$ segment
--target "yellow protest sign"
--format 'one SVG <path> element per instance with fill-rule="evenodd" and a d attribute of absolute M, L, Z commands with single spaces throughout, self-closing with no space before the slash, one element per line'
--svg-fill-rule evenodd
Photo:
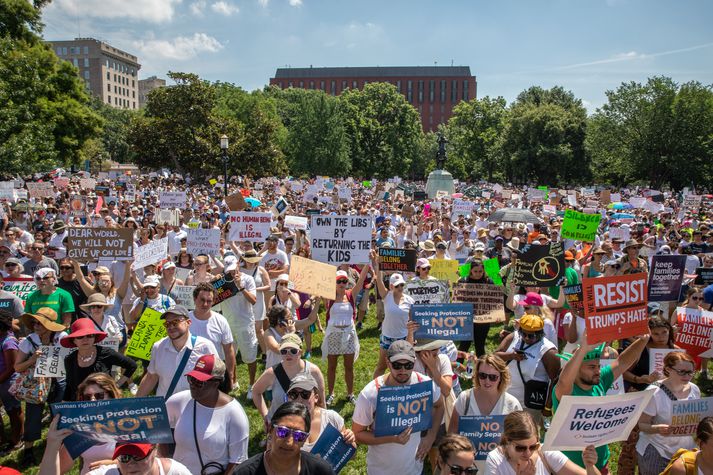
<path fill-rule="evenodd" d="M 215 179 L 211 179 L 210 178 L 209 183 L 211 186 L 215 186 L 217 184 L 217 180 Z"/>
<path fill-rule="evenodd" d="M 451 282 L 456 282 L 460 279 L 459 268 L 459 264 L 457 260 L 449 259 L 430 259 L 431 268 L 430 275 L 439 280 L 445 280 Z"/>
<path fill-rule="evenodd" d="M 334 301 L 336 297 L 336 274 L 337 270 L 336 266 L 331 265 L 294 255 L 291 259 L 290 266 L 289 278 L 296 290 L 310 294 L 320 296 Z"/>
<path fill-rule="evenodd" d="M 126 351 L 126 355 L 146 360 L 150 360 L 152 347 L 154 343 L 167 336 L 161 317 L 162 313 L 147 307 L 142 314 L 127 345 Z"/>

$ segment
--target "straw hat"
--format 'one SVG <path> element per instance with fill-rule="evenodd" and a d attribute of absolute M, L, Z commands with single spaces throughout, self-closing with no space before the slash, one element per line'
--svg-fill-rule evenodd
<path fill-rule="evenodd" d="M 106 298 L 103 294 L 97 292 L 89 296 L 87 303 L 79 305 L 82 310 L 89 311 L 91 307 L 95 306 L 112 307 L 114 305 L 107 303 Z"/>
<path fill-rule="evenodd" d="M 57 313 L 52 309 L 48 307 L 42 307 L 34 314 L 30 313 L 26 313 L 21 316 L 21 320 L 22 322 L 28 330 L 32 331 L 34 321 L 40 322 L 47 330 L 55 332 L 63 331 L 65 328 L 62 324 L 56 323 L 57 317 Z"/>
<path fill-rule="evenodd" d="M 431 251 L 435 252 L 436 248 L 434 242 L 431 240 L 426 240 L 426 241 L 419 243 L 420 250 L 421 249 L 425 251 Z"/>
<path fill-rule="evenodd" d="M 243 253 L 242 258 L 245 262 L 252 263 L 258 263 L 261 261 L 262 257 L 257 255 L 256 251 L 252 249 L 248 250 Z"/>
<path fill-rule="evenodd" d="M 518 252 L 520 252 L 520 239 L 516 237 L 514 237 L 507 243 L 506 247 L 507 247 L 512 250 Z"/>
<path fill-rule="evenodd" d="M 643 246 L 634 239 L 629 239 L 624 246 L 622 250 L 626 252 L 628 248 L 633 247 L 637 247 L 635 248 L 639 249 Z"/>

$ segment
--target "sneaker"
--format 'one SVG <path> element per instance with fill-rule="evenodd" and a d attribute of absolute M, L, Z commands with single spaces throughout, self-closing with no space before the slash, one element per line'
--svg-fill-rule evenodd
<path fill-rule="evenodd" d="M 138 386 L 134 383 L 132 382 L 128 387 L 131 394 L 134 396 L 137 394 L 138 390 Z"/>
<path fill-rule="evenodd" d="M 305 360 L 309 360 L 311 357 L 311 351 L 310 353 L 309 351 L 305 353 L 303 357 L 304 357 Z"/>
<path fill-rule="evenodd" d="M 348 401 L 353 404 L 357 403 L 356 402 L 356 399 L 354 395 L 353 394 L 349 394 L 347 397 Z"/>
<path fill-rule="evenodd" d="M 357 330 L 361 330 L 362 328 L 362 322 L 357 322 L 356 327 Z"/>
<path fill-rule="evenodd" d="M 249 386 L 248 389 L 247 394 L 246 396 L 248 400 L 252 400 L 253 393 L 252 390 L 252 386 Z"/>
<path fill-rule="evenodd" d="M 239 382 L 237 380 L 233 383 L 232 390 L 232 391 L 239 390 L 240 386 Z"/>
<path fill-rule="evenodd" d="M 326 406 L 329 406 L 327 407 L 334 405 L 335 399 L 335 398 L 334 394 L 330 394 L 328 398 L 327 397 Z"/>

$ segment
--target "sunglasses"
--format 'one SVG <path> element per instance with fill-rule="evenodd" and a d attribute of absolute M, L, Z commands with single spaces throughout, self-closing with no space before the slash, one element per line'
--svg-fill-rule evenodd
<path fill-rule="evenodd" d="M 532 452 L 534 452 L 538 450 L 540 446 L 540 443 L 538 443 L 528 446 L 518 445 L 514 445 L 514 447 L 515 451 L 519 453 L 523 453 L 527 451 Z"/>
<path fill-rule="evenodd" d="M 312 391 L 302 390 L 291 390 L 293 391 L 289 391 L 288 396 L 291 400 L 295 400 L 299 398 L 306 400 L 310 398 L 313 393 Z"/>
<path fill-rule="evenodd" d="M 281 439 L 286 439 L 291 435 L 295 443 L 301 443 L 307 440 L 309 433 L 303 431 L 287 428 L 289 427 L 279 426 L 274 426 L 276 436 Z"/>
<path fill-rule="evenodd" d="M 281 282 L 276 285 L 278 286 L 288 286 L 288 283 L 284 282 Z"/>
<path fill-rule="evenodd" d="M 62 270 L 71 270 L 74 268 L 71 266 L 60 266 L 59 268 Z"/>
<path fill-rule="evenodd" d="M 691 300 L 699 301 L 703 300 L 703 298 L 702 296 L 692 296 L 688 299 Z"/>
<path fill-rule="evenodd" d="M 420 267 L 419 269 L 422 271 L 430 271 L 431 267 L 429 266 L 425 266 L 427 267 Z"/>
<path fill-rule="evenodd" d="M 520 330 L 519 332 L 522 338 L 525 339 L 536 339 L 540 338 L 544 336 L 544 332 L 541 332 L 531 333 Z"/>
<path fill-rule="evenodd" d="M 448 465 L 450 470 L 448 473 L 451 475 L 474 475 L 478 473 L 478 468 L 474 466 L 466 468 L 462 467 L 458 465 Z"/>
<path fill-rule="evenodd" d="M 695 372 L 694 370 L 682 370 L 674 368 L 669 368 L 676 372 L 679 376 L 691 376 L 696 373 Z"/>
<path fill-rule="evenodd" d="M 15 267 L 19 265 L 15 263 L 5 263 L 5 267 Z"/>
<path fill-rule="evenodd" d="M 488 379 L 489 381 L 494 382 L 498 381 L 500 379 L 500 375 L 498 374 L 490 374 L 482 372 L 478 372 L 478 377 L 480 380 L 484 380 Z"/>
<path fill-rule="evenodd" d="M 608 266 L 614 269 L 618 269 L 617 270 L 621 268 L 620 264 L 612 264 L 614 265 L 610 265 Z"/>
<path fill-rule="evenodd" d="M 297 355 L 300 350 L 299 350 L 295 348 L 286 348 L 284 349 L 280 349 L 280 354 L 283 355 L 287 355 L 288 353 L 292 355 Z"/>
<path fill-rule="evenodd" d="M 221 379 L 214 378 L 207 380 L 209 381 L 201 381 L 191 376 L 187 375 L 187 380 L 190 386 L 192 386 L 196 388 L 201 388 L 205 386 L 206 384 L 210 384 L 212 382 L 220 382 L 223 380 Z"/>
<path fill-rule="evenodd" d="M 81 396 L 81 400 L 85 401 L 98 400 L 102 400 L 106 399 L 106 395 L 108 395 L 104 392 L 98 392 L 96 393 L 82 394 Z"/>
<path fill-rule="evenodd" d="M 150 454 L 145 455 L 147 456 L 142 457 L 138 457 L 133 455 L 123 454 L 117 457 L 118 461 L 122 463 L 127 464 L 133 462 L 137 463 L 142 461 L 146 459 Z"/>
<path fill-rule="evenodd" d="M 43 277 L 36 277 L 35 280 L 37 281 L 41 281 L 50 280 L 53 278 L 50 276 L 47 276 Z"/>
<path fill-rule="evenodd" d="M 335 283 L 340 284 L 346 284 L 348 281 L 348 279 L 339 279 L 335 281 L 337 282 Z"/>
<path fill-rule="evenodd" d="M 164 321 L 164 326 L 167 328 L 171 328 L 179 326 L 182 322 L 186 321 L 186 319 L 184 318 L 180 318 L 182 319 L 178 319 L 169 321 Z"/>
<path fill-rule="evenodd" d="M 392 362 L 391 365 L 392 366 L 394 370 L 406 369 L 407 370 L 412 370 L 414 366 L 414 362 L 407 362 L 403 363 L 397 362 Z"/>

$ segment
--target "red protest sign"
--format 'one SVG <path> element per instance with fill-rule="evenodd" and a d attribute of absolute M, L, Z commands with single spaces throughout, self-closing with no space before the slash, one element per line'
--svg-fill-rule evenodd
<path fill-rule="evenodd" d="M 693 356 L 697 356 L 711 349 L 711 334 L 713 330 L 713 312 L 681 307 L 677 307 L 676 312 L 677 329 L 676 336 L 676 344 Z"/>
<path fill-rule="evenodd" d="M 647 296 L 647 277 L 645 273 L 620 276 L 583 279 L 584 310 L 587 332 L 587 344 L 595 344 L 633 336 L 648 333 Z"/>

